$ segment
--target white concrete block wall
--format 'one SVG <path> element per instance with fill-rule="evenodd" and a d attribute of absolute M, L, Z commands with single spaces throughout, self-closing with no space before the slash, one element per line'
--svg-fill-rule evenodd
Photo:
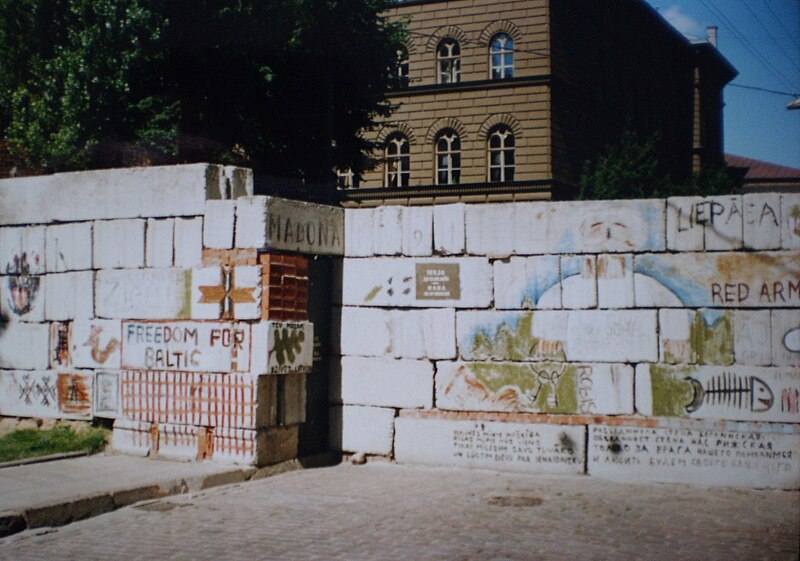
<path fill-rule="evenodd" d="M 597 280 L 598 308 L 633 308 L 635 303 L 633 261 L 632 255 L 606 254 L 597 257 Z"/>
<path fill-rule="evenodd" d="M 771 319 L 772 315 L 769 310 L 735 310 L 733 314 L 734 324 L 733 328 L 734 338 L 733 346 L 735 355 L 735 363 L 744 365 L 767 366 L 772 364 L 772 352 L 773 338 L 771 328 Z M 800 318 L 796 323 L 800 323 Z M 777 311 L 773 313 L 781 313 Z"/>
<path fill-rule="evenodd" d="M 180 218 L 175 221 L 174 242 L 175 246 L 174 251 L 174 266 L 182 268 L 191 268 L 200 266 L 202 262 L 203 234 L 203 218 L 197 217 L 189 219 Z"/>
<path fill-rule="evenodd" d="M 146 236 L 146 266 L 154 268 L 163 268 L 172 267 L 174 262 L 174 241 L 175 219 L 147 219 Z"/>
<path fill-rule="evenodd" d="M 781 249 L 781 195 L 777 193 L 748 193 L 743 196 L 743 229 L 744 247 L 757 250 Z"/>
<path fill-rule="evenodd" d="M 741 195 L 729 195 L 705 198 L 709 217 L 705 230 L 704 246 L 707 251 L 731 250 L 742 248 L 743 243 L 743 203 Z"/>
<path fill-rule="evenodd" d="M 261 248 L 266 247 L 268 230 L 266 205 L 268 197 L 263 196 L 237 198 L 236 205 L 235 244 L 235 248 Z"/>
<path fill-rule="evenodd" d="M 782 243 L 781 248 L 786 249 L 795 250 L 800 249 L 800 194 L 781 194 L 781 218 L 782 226 L 781 235 Z"/>
<path fill-rule="evenodd" d="M 434 233 L 434 248 L 436 252 L 445 255 L 455 255 L 463 253 L 465 249 L 465 204 L 459 203 L 460 204 L 438 205 L 433 207 Z"/>
<path fill-rule="evenodd" d="M 46 270 L 46 256 L 45 249 L 46 243 L 45 226 L 37 227 L 0 227 L 0 274 L 13 274 L 24 271 L 30 274 L 44 274 Z"/>
<path fill-rule="evenodd" d="M 94 317 L 94 273 L 90 271 L 53 274 L 47 276 L 46 289 L 46 319 L 52 321 L 61 321 L 79 318 L 86 319 Z"/>
<path fill-rule="evenodd" d="M 342 358 L 341 375 L 341 401 L 347 405 L 368 405 L 384 407 L 409 408 L 432 408 L 433 366 L 430 361 L 346 356 Z"/>
<path fill-rule="evenodd" d="M 433 207 L 407 207 L 403 210 L 402 217 L 402 254 L 406 256 L 428 256 L 432 255 L 433 243 Z"/>
<path fill-rule="evenodd" d="M 332 449 L 348 452 L 359 452 L 367 454 L 388 455 L 392 453 L 393 447 L 395 410 L 387 408 L 356 406 L 343 406 L 331 408 L 330 431 L 330 444 Z"/>
<path fill-rule="evenodd" d="M 215 249 L 225 249 L 232 248 L 234 244 L 234 232 L 236 205 L 236 201 L 230 200 L 211 200 L 206 202 L 205 209 L 203 227 L 203 247 Z"/>
<path fill-rule="evenodd" d="M 97 271 L 95 279 L 95 313 L 97 317 L 108 319 L 185 319 L 190 317 L 192 308 L 191 297 L 191 270 L 171 268 L 161 269 L 122 269 Z"/>
<path fill-rule="evenodd" d="M 47 273 L 86 270 L 91 269 L 93 264 L 92 253 L 92 223 L 88 222 L 76 223 L 50 226 L 46 227 L 46 251 Z"/>
<path fill-rule="evenodd" d="M 702 197 L 674 197 L 666 200 L 667 248 L 673 251 L 702 251 L 704 247 L 704 233 L 705 211 Z"/>
<path fill-rule="evenodd" d="M 140 268 L 144 266 L 145 245 L 145 221 L 137 219 L 129 219 L 125 220 L 100 220 L 94 222 L 93 253 L 93 265 L 95 269 L 129 269 Z"/>
<path fill-rule="evenodd" d="M 11 325 L 4 325 L 0 338 L 0 369 L 41 370 L 47 369 L 49 365 L 49 352 L 50 332 L 48 324 L 38 323 L 18 323 Z"/>
<path fill-rule="evenodd" d="M 376 255 L 401 255 L 402 249 L 404 239 L 403 230 L 404 223 L 403 219 L 403 215 L 406 209 L 403 207 L 392 206 L 388 207 L 379 207 L 373 211 L 373 228 L 372 232 L 373 244 L 373 250 Z"/>
<path fill-rule="evenodd" d="M 345 257 L 369 257 L 374 255 L 373 218 L 374 213 L 373 209 L 345 209 Z"/>

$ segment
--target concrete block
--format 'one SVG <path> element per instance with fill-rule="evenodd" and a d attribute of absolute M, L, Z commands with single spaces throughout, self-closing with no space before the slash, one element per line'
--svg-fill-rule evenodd
<path fill-rule="evenodd" d="M 633 256 L 629 255 L 606 255 L 597 256 L 597 279 L 598 307 L 603 308 L 633 308 L 635 303 L 634 290 Z"/>
<path fill-rule="evenodd" d="M 400 417 L 395 422 L 395 457 L 397 462 L 403 464 L 421 464 L 532 473 L 576 474 L 584 472 L 585 427 L 480 421 L 427 419 Z"/>
<path fill-rule="evenodd" d="M 268 197 L 262 196 L 237 198 L 236 205 L 235 248 L 265 248 L 267 244 L 268 223 L 266 210 Z"/>
<path fill-rule="evenodd" d="M 772 363 L 776 365 L 800 366 L 800 309 L 790 310 L 772 310 L 771 315 L 771 331 Z"/>
<path fill-rule="evenodd" d="M 194 269 L 191 274 L 192 312 L 192 319 L 261 319 L 261 276 L 262 270 L 260 266 L 240 266 L 238 267 L 206 267 Z"/>
<path fill-rule="evenodd" d="M 215 201 L 206 201 L 203 226 L 203 247 L 217 249 L 226 249 L 233 248 L 234 242 L 234 228 L 236 208 L 236 201 L 232 200 L 219 200 Z"/>
<path fill-rule="evenodd" d="M 46 243 L 45 226 L 29 227 L 0 228 L 0 273 L 8 275 L 26 274 L 35 275 L 46 273 L 45 254 Z"/>
<path fill-rule="evenodd" d="M 49 343 L 50 337 L 48 325 L 36 323 L 9 323 L 2 326 L 3 328 L 0 332 L 0 368 L 27 370 L 44 370 L 48 368 L 49 358 Z"/>
<path fill-rule="evenodd" d="M 800 259 L 792 252 L 777 252 L 733 253 L 697 253 L 646 255 L 634 256 L 636 307 L 783 307 L 800 305 L 800 282 L 796 281 L 800 273 Z"/>
<path fill-rule="evenodd" d="M 466 244 L 467 253 L 473 255 L 483 255 L 495 257 L 505 257 L 514 254 L 514 217 L 516 204 L 496 204 L 466 205 L 465 210 L 465 222 Z"/>
<path fill-rule="evenodd" d="M 703 197 L 673 197 L 666 200 L 667 249 L 674 251 L 702 251 L 704 247 L 704 228 L 706 220 L 706 208 Z"/>
<path fill-rule="evenodd" d="M 199 441 L 205 438 L 205 428 L 193 426 L 168 424 L 167 423 L 158 425 L 158 457 L 182 461 L 193 461 L 202 458 L 202 454 L 203 444 Z"/>
<path fill-rule="evenodd" d="M 61 321 L 79 318 L 89 318 L 94 317 L 94 271 L 81 271 L 47 275 L 46 286 L 46 308 L 45 315 L 47 320 L 57 320 Z"/>
<path fill-rule="evenodd" d="M 298 458 L 299 434 L 299 425 L 273 427 L 258 431 L 256 439 L 256 459 L 255 464 L 260 466 L 277 464 Z M 231 439 L 231 449 L 239 453 L 241 437 L 235 437 Z M 235 459 L 233 463 L 244 463 L 244 459 Z"/>
<path fill-rule="evenodd" d="M 431 256 L 433 247 L 433 207 L 421 207 L 404 207 L 402 211 L 402 254 L 406 256 Z"/>
<path fill-rule="evenodd" d="M 46 286 L 49 276 L 45 275 L 35 275 L 21 274 L 19 275 L 0 276 L 0 321 L 14 322 L 18 321 L 35 322 L 41 322 L 45 320 Z"/>
<path fill-rule="evenodd" d="M 341 354 L 345 355 L 366 356 L 392 356 L 392 332 L 391 328 L 392 318 L 390 312 L 382 309 L 374 308 L 344 307 L 341 311 Z"/>
<path fill-rule="evenodd" d="M 680 309 L 663 309 L 658 311 L 659 329 L 659 345 L 660 349 L 659 358 L 661 362 L 673 364 L 687 364 L 697 362 L 698 358 L 693 346 L 692 328 L 696 319 L 696 312 L 692 310 Z"/>
<path fill-rule="evenodd" d="M 460 357 L 465 360 L 531 361 L 544 360 L 565 360 L 567 313 L 556 311 L 522 312 L 475 311 L 465 311 L 457 313 L 457 338 Z"/>
<path fill-rule="evenodd" d="M 213 432 L 213 454 L 212 459 L 216 462 L 244 465 L 250 465 L 259 464 L 259 452 L 264 455 L 265 459 L 269 459 L 269 453 L 266 449 L 267 435 L 254 430 L 244 429 L 218 428 Z M 281 448 L 274 434 L 269 442 L 275 446 L 273 452 L 277 455 Z"/>
<path fill-rule="evenodd" d="M 417 408 L 431 408 L 433 391 L 433 365 L 429 361 L 413 360 L 400 360 L 381 358 L 344 356 L 342 360 L 341 387 L 341 396 L 343 403 L 350 405 L 364 405 L 388 407 Z"/>
<path fill-rule="evenodd" d="M 350 257 L 368 257 L 374 255 L 373 238 L 373 217 L 374 213 L 373 209 L 345 209 L 345 256 Z"/>
<path fill-rule="evenodd" d="M 93 255 L 93 264 L 95 269 L 126 269 L 139 268 L 144 266 L 145 242 L 145 220 L 130 219 L 128 220 L 102 220 L 94 222 Z"/>
<path fill-rule="evenodd" d="M 705 247 L 706 251 L 740 249 L 743 245 L 743 201 L 741 195 L 725 195 L 706 198 L 705 202 L 708 210 L 708 219 L 705 229 Z"/>
<path fill-rule="evenodd" d="M 595 256 L 574 256 L 570 257 L 562 257 L 560 265 L 561 275 L 562 306 L 567 309 L 593 308 L 597 306 L 597 284 L 596 276 L 597 272 Z"/>
<path fill-rule="evenodd" d="M 203 218 L 199 217 L 188 219 L 176 218 L 174 229 L 174 264 L 176 267 L 187 268 L 199 267 L 202 263 L 203 233 Z"/>
<path fill-rule="evenodd" d="M 641 364 L 636 367 L 635 400 L 637 412 L 646 416 L 673 417 L 741 421 L 800 423 L 800 404 L 797 399 L 800 380 L 800 370 L 789 367 L 715 366 L 699 366 L 645 365 Z"/>
<path fill-rule="evenodd" d="M 564 231 L 555 218 L 559 213 L 563 203 L 552 203 L 535 202 L 531 203 L 514 203 L 514 220 L 512 233 L 514 240 L 513 245 L 516 253 L 522 255 L 549 253 L 558 253 L 558 245 Z M 558 218 L 564 219 L 563 215 Z"/>
<path fill-rule="evenodd" d="M 735 364 L 740 365 L 767 366 L 772 365 L 772 340 L 769 310 L 735 310 L 733 314 L 733 331 Z"/>
<path fill-rule="evenodd" d="M 560 261 L 558 256 L 537 256 L 535 257 L 512 257 L 507 260 L 499 260 L 494 262 L 495 290 L 495 306 L 499 309 L 538 309 L 561 308 L 561 302 Z"/>
<path fill-rule="evenodd" d="M 764 250 L 777 249 L 781 247 L 780 193 L 748 193 L 743 196 L 743 223 L 744 247 L 751 249 Z"/>
<path fill-rule="evenodd" d="M 656 310 L 618 310 L 616 311 L 573 311 L 569 313 L 567 323 L 567 359 L 573 361 L 628 362 L 656 362 L 658 358 L 658 344 L 656 327 L 657 319 Z"/>
<path fill-rule="evenodd" d="M 782 224 L 781 235 L 783 249 L 800 249 L 800 194 L 794 193 L 792 194 L 786 193 L 781 195 L 781 220 Z"/>
<path fill-rule="evenodd" d="M 92 269 L 92 223 L 88 222 L 48 226 L 46 232 L 47 272 L 62 272 Z"/>
<path fill-rule="evenodd" d="M 392 454 L 394 430 L 395 413 L 393 409 L 374 407 L 349 406 L 331 408 L 330 419 L 331 433 L 330 444 L 333 449 L 348 452 L 361 452 L 366 454 L 387 455 Z"/>
<path fill-rule="evenodd" d="M 252 326 L 252 334 L 253 342 L 251 358 L 251 372 L 255 374 L 273 374 L 310 373 L 313 365 L 313 346 L 314 336 L 312 323 L 304 321 L 262 321 Z"/>
<path fill-rule="evenodd" d="M 121 401 L 119 377 L 119 372 L 115 371 L 97 371 L 94 375 L 94 389 L 92 413 L 93 417 L 111 419 L 115 419 L 119 417 L 121 413 Z"/>
<path fill-rule="evenodd" d="M 490 306 L 492 298 L 492 267 L 486 258 L 376 258 L 372 259 L 345 259 L 343 267 L 343 304 L 356 306 L 477 308 Z"/>
<path fill-rule="evenodd" d="M 93 373 L 87 371 L 59 372 L 54 370 L 28 371 L 2 370 L 0 374 L 0 415 L 7 416 L 69 419 L 90 419 L 92 414 Z"/>
<path fill-rule="evenodd" d="M 146 267 L 160 268 L 171 267 L 174 262 L 173 258 L 174 252 L 174 235 L 175 219 L 147 219 L 146 248 Z"/>
<path fill-rule="evenodd" d="M 444 255 L 458 255 L 464 253 L 466 240 L 465 235 L 465 211 L 466 205 L 462 203 L 442 205 L 437 205 L 433 207 L 433 217 L 434 225 L 433 229 L 434 241 L 434 248 L 437 253 Z"/>
<path fill-rule="evenodd" d="M 70 346 L 70 354 L 73 365 L 78 368 L 100 368 L 116 370 L 120 368 L 121 320 L 105 320 L 93 318 L 94 319 L 77 319 L 71 323 Z"/>
<path fill-rule="evenodd" d="M 436 408 L 447 410 L 492 411 L 519 413 L 586 414 L 633 414 L 633 368 L 628 365 L 618 364 L 547 362 L 524 363 L 516 362 L 438 362 L 436 377 Z"/>
<path fill-rule="evenodd" d="M 154 435 L 152 423 L 137 421 L 133 421 L 122 418 L 119 418 L 114 421 L 111 446 L 115 451 L 136 456 L 148 456 L 152 449 L 155 453 L 156 448 L 153 436 Z"/>
<path fill-rule="evenodd" d="M 404 208 L 397 206 L 385 206 L 374 209 L 373 216 L 373 247 L 376 255 L 400 255 L 402 252 L 403 236 L 403 220 Z"/>
<path fill-rule="evenodd" d="M 247 196 L 252 196 L 254 193 L 254 175 L 252 169 L 233 166 L 213 166 L 219 168 L 219 195 L 208 196 L 209 199 L 235 199 Z"/>
<path fill-rule="evenodd" d="M 687 428 L 661 428 L 596 425 L 589 425 L 588 473 L 593 476 L 624 482 L 634 481 L 671 483 L 752 488 L 793 489 L 800 487 L 800 433 L 775 430 L 768 425 L 758 424 L 720 428 L 716 423 L 703 423 Z"/>
<path fill-rule="evenodd" d="M 98 271 L 95 278 L 95 313 L 98 318 L 117 319 L 135 318 L 140 319 L 187 319 L 191 317 L 192 305 L 191 300 L 192 270 L 165 268 L 163 269 L 130 269 Z"/>

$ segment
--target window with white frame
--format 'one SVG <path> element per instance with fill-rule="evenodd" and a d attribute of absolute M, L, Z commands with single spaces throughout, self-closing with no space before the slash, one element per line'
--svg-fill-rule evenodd
<path fill-rule="evenodd" d="M 515 164 L 515 143 L 514 136 L 509 127 L 502 125 L 493 129 L 488 138 L 488 178 L 489 182 L 505 182 L 514 180 Z"/>
<path fill-rule="evenodd" d="M 357 177 L 350 168 L 346 168 L 342 169 L 336 168 L 335 171 L 337 178 L 337 187 L 340 189 L 349 189 L 358 187 L 358 179 Z"/>
<path fill-rule="evenodd" d="M 447 38 L 440 42 L 437 51 L 438 83 L 443 84 L 456 83 L 460 82 L 460 45 L 455 39 Z"/>
<path fill-rule="evenodd" d="M 397 55 L 394 80 L 397 87 L 407 87 L 409 84 L 409 54 L 408 50 L 405 46 L 401 46 L 397 51 Z"/>
<path fill-rule="evenodd" d="M 492 79 L 499 79 L 512 78 L 514 75 L 514 46 L 512 38 L 507 33 L 499 33 L 493 37 L 490 43 L 490 66 Z"/>
<path fill-rule="evenodd" d="M 384 183 L 386 187 L 404 187 L 409 185 L 410 177 L 410 152 L 408 139 L 400 133 L 396 133 L 389 137 L 386 142 L 385 149 L 385 174 Z"/>
<path fill-rule="evenodd" d="M 441 185 L 449 185 L 460 183 L 461 162 L 461 148 L 459 136 L 455 131 L 448 129 L 439 134 L 436 141 L 435 148 L 435 160 L 436 184 Z"/>

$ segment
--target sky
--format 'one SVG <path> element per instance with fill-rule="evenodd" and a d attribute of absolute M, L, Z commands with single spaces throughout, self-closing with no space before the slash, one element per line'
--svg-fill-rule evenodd
<path fill-rule="evenodd" d="M 800 169 L 800 109 L 788 111 L 785 106 L 795 99 L 792 94 L 800 95 L 800 0 L 645 0 L 679 31 L 689 38 L 705 39 L 707 26 L 718 26 L 718 50 L 739 71 L 738 76 L 724 89 L 724 147 L 726 153 L 757 159 Z M 784 93 L 776 94 L 747 88 L 758 88 Z"/>

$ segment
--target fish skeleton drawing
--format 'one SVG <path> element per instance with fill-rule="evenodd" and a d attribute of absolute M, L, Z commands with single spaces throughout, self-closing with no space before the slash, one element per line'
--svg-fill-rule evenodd
<path fill-rule="evenodd" d="M 691 377 L 686 378 L 691 384 L 694 391 L 694 396 L 692 400 L 686 407 L 688 414 L 696 411 L 705 403 L 711 405 L 720 405 L 744 409 L 748 409 L 753 412 L 764 412 L 769 410 L 774 402 L 773 392 L 765 382 L 756 376 L 739 376 L 727 372 L 710 378 L 706 388 L 697 380 Z"/>

